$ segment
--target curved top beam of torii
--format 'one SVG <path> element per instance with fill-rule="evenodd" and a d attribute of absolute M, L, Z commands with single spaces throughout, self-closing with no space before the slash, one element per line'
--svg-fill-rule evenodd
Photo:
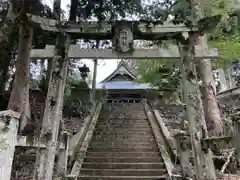
<path fill-rule="evenodd" d="M 71 23 L 67 22 L 64 26 L 59 27 L 59 21 L 38 16 L 37 15 L 27 14 L 30 23 L 31 23 L 35 26 L 40 28 L 46 31 L 57 32 L 63 31 L 71 35 L 72 39 L 95 39 L 101 40 L 108 39 L 112 39 L 113 33 L 113 29 L 116 24 L 123 23 L 127 24 L 131 27 L 134 34 L 134 39 L 155 40 L 170 39 L 174 36 L 183 32 L 187 32 L 210 31 L 215 28 L 219 21 L 221 16 L 208 17 L 200 20 L 196 26 L 187 27 L 186 25 L 182 24 L 175 24 L 168 22 L 163 23 L 165 24 L 154 24 L 154 22 L 146 21 L 105 21 L 100 24 L 96 21 L 83 21 L 77 24 L 75 23 Z"/>
<path fill-rule="evenodd" d="M 59 26 L 59 21 L 52 19 L 45 18 L 35 15 L 27 14 L 30 23 L 31 23 L 35 26 L 40 26 L 43 30 L 55 32 L 64 32 L 70 35 L 72 39 L 96 39 L 100 40 L 107 39 L 113 39 L 114 29 L 116 25 L 124 26 L 130 28 L 133 33 L 133 39 L 156 40 L 171 39 L 175 36 L 184 32 L 204 32 L 213 29 L 216 25 L 220 19 L 219 16 L 214 16 L 209 18 L 201 19 L 196 26 L 188 27 L 182 24 L 176 25 L 168 23 L 161 25 L 153 25 L 153 23 L 144 21 L 125 21 L 103 22 L 100 26 L 98 22 L 89 22 L 85 21 L 78 24 L 72 24 L 72 23 Z M 97 50 L 80 49 L 78 45 L 71 45 L 69 49 L 68 57 L 71 59 L 87 58 L 96 59 L 94 58 L 107 59 L 123 58 L 128 59 L 172 59 L 179 58 L 180 56 L 177 45 L 172 45 L 168 48 L 146 49 L 135 49 L 131 52 L 120 53 L 115 51 L 111 49 Z M 44 50 L 31 50 L 31 59 L 49 59 L 53 57 L 54 47 L 47 46 Z M 196 52 L 195 53 L 195 58 L 216 58 L 218 55 L 216 49 L 207 50 L 203 47 L 196 45 L 195 48 Z"/>

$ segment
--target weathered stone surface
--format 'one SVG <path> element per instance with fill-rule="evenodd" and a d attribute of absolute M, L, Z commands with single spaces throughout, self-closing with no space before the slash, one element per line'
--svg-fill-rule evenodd
<path fill-rule="evenodd" d="M 167 172 L 158 148 L 149 122 L 143 107 L 141 103 L 108 103 L 104 104 L 98 121 L 97 122 L 93 135 L 81 168 L 79 178 L 84 179 L 150 179 L 166 179 L 166 176 L 164 176 Z"/>
<path fill-rule="evenodd" d="M 33 133 L 34 139 L 37 137 L 41 126 L 43 109 L 44 109 L 44 100 L 45 98 L 43 92 L 42 92 L 38 90 L 30 90 L 30 101 L 32 116 L 31 122 L 29 122 L 33 125 L 30 133 Z M 26 161 L 19 161 L 15 158 L 14 157 L 13 168 L 14 172 L 13 170 L 11 177 L 12 180 L 28 180 L 32 179 L 32 171 L 27 171 L 27 169 L 31 169 L 30 167 L 34 168 L 33 167 L 34 163 L 34 160 L 29 160 L 34 158 L 36 157 L 27 154 L 24 156 L 21 155 L 21 159 L 26 159 Z M 83 113 L 81 116 L 81 114 L 72 116 L 71 110 L 70 112 L 68 108 L 68 111 L 64 111 L 63 113 L 65 125 L 66 130 L 67 130 L 74 134 L 79 131 L 79 130 L 83 123 L 84 117 L 84 116 L 88 114 Z M 0 96 L 0 110 L 2 110 L 6 109 L 9 97 L 8 93 Z M 15 153 L 15 157 L 18 157 L 18 153 L 19 151 L 17 150 Z M 20 143 L 19 145 L 23 144 L 27 144 L 25 143 Z M 27 149 L 31 148 L 28 145 Z M 16 147 L 17 149 L 22 148 L 20 147 Z M 25 149 L 24 152 L 26 151 Z M 28 158 L 31 157 L 30 159 Z"/>
<path fill-rule="evenodd" d="M 10 180 L 12 167 L 13 158 L 15 149 L 15 145 L 17 144 L 17 134 L 19 126 L 19 124 L 20 114 L 11 110 L 6 110 L 8 111 L 1 111 L 0 114 L 0 179 L 9 180 Z"/>
<path fill-rule="evenodd" d="M 185 117 L 184 108 L 183 106 L 176 105 L 172 104 L 174 105 L 168 105 L 160 106 L 156 107 L 159 111 L 162 118 L 165 124 L 170 132 L 170 133 L 173 137 L 175 133 L 181 129 L 181 125 L 182 119 L 183 121 Z"/>
<path fill-rule="evenodd" d="M 223 176 L 218 179 L 221 180 L 239 180 L 240 178 L 240 176 L 231 174 L 224 174 Z"/>
<path fill-rule="evenodd" d="M 79 59 L 83 58 L 90 59 L 97 59 L 95 58 L 102 59 L 116 59 L 120 57 L 124 59 L 148 59 L 146 58 L 153 59 L 176 59 L 180 57 L 178 49 L 179 48 L 175 45 L 170 45 L 170 46 L 166 48 L 148 49 L 135 49 L 133 52 L 129 53 L 124 53 L 120 55 L 116 52 L 111 49 L 80 49 L 80 45 L 72 45 L 69 49 L 68 57 L 71 59 Z M 54 46 L 46 46 L 46 48 L 44 49 L 33 49 L 31 52 L 31 56 L 30 54 L 31 59 L 50 59 L 53 57 L 54 51 Z M 196 46 L 196 58 L 203 58 L 201 57 L 210 58 L 215 58 L 218 56 L 217 49 L 209 49 L 208 53 L 203 51 L 202 47 L 198 46 Z"/>

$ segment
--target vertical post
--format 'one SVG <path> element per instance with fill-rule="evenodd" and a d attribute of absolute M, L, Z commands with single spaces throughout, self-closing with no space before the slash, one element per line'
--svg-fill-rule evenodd
<path fill-rule="evenodd" d="M 174 135 L 176 140 L 177 146 L 177 150 L 179 155 L 181 168 L 183 178 L 192 177 L 190 164 L 190 160 L 191 148 L 190 138 L 188 133 L 184 131 L 180 131 Z"/>
<path fill-rule="evenodd" d="M 69 46 L 71 42 L 69 35 L 61 31 L 58 35 L 56 42 L 53 59 L 51 63 L 51 69 L 49 75 L 48 89 L 45 104 L 44 114 L 43 116 L 42 127 L 40 135 L 40 141 L 38 142 L 43 142 L 47 144 L 47 148 L 40 153 L 39 154 L 36 159 L 35 172 L 34 178 L 44 180 L 52 180 L 56 153 L 57 153 L 57 143 L 59 132 L 60 123 L 62 116 L 62 106 L 65 86 L 66 82 L 68 67 L 68 56 Z M 61 8 L 60 10 L 61 4 L 61 0 L 54 0 L 54 14 L 56 19 L 60 22 Z"/>
<path fill-rule="evenodd" d="M 15 112 L 11 110 L 6 110 L 8 111 L 1 111 L 0 114 L 0 179 L 3 180 L 10 180 L 11 176 L 12 164 L 14 156 L 15 147 L 17 143 L 17 134 L 19 126 L 20 113 Z"/>
<path fill-rule="evenodd" d="M 93 76 L 92 85 L 92 93 L 91 98 L 93 99 L 90 99 L 94 102 L 96 99 L 96 81 L 97 73 L 98 59 L 95 59 L 93 60 L 94 64 Z"/>
<path fill-rule="evenodd" d="M 233 88 L 232 79 L 232 75 L 231 66 L 229 66 L 224 69 L 227 85 L 227 89 L 229 89 Z"/>
<path fill-rule="evenodd" d="M 234 135 L 233 142 L 236 149 L 237 156 L 238 160 L 239 163 L 240 161 L 240 144 L 239 140 L 240 134 L 240 113 L 236 113 L 232 115 L 231 114 L 232 123 L 233 121 Z"/>
<path fill-rule="evenodd" d="M 68 59 L 67 55 L 70 42 L 70 37 L 66 36 L 67 40 L 63 39 L 63 42 L 58 41 L 59 44 L 63 44 L 67 47 L 64 48 L 65 52 L 61 52 L 56 46 L 56 53 L 54 57 L 53 62 L 50 79 L 49 80 L 49 84 L 47 96 L 45 104 L 45 108 L 44 112 L 43 121 L 40 138 L 41 142 L 47 143 L 47 149 L 42 151 L 39 156 L 43 157 L 42 162 L 37 162 L 40 158 L 38 157 L 36 162 L 37 166 L 36 167 L 37 175 L 34 177 L 43 180 L 52 180 L 54 164 L 57 146 L 57 141 L 59 132 L 60 122 L 62 114 L 62 108 L 63 98 L 66 80 L 67 76 L 68 64 Z M 65 57 L 57 55 L 59 53 L 64 53 Z M 42 166 L 43 163 L 43 168 L 37 168 Z"/>
<path fill-rule="evenodd" d="M 191 142 L 194 159 L 194 163 L 196 171 L 196 180 L 216 180 L 216 176 L 214 166 L 213 164 L 211 151 L 209 147 L 203 148 L 201 144 L 201 140 L 204 135 L 207 135 L 207 133 L 202 103 L 198 82 L 194 60 L 194 56 L 195 52 L 194 46 L 196 38 L 196 34 L 191 34 L 189 33 L 187 38 L 183 37 L 179 42 L 179 48 L 181 60 L 181 71 L 183 91 L 183 96 L 184 102 L 186 106 L 186 118 L 188 122 L 189 133 L 190 137 L 190 142 Z"/>
<path fill-rule="evenodd" d="M 67 132 L 63 132 L 61 136 L 62 136 L 65 147 L 64 149 L 60 149 L 60 151 L 58 157 L 57 172 L 59 177 L 65 177 L 67 174 L 67 167 L 68 159 L 69 147 L 69 143 L 70 137 L 69 139 L 70 134 Z"/>

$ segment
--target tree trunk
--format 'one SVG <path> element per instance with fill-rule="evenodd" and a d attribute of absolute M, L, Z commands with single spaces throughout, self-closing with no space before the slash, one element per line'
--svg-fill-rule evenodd
<path fill-rule="evenodd" d="M 201 89 L 203 104 L 204 107 L 205 117 L 207 123 L 208 131 L 212 134 L 218 135 L 222 134 L 223 130 L 223 128 L 220 111 L 218 105 L 216 94 L 216 89 L 212 74 L 212 71 L 211 62 L 209 59 L 205 59 L 198 62 L 197 63 L 197 71 L 201 81 L 202 79 L 202 84 Z M 194 9 L 196 9 L 196 15 L 195 19 L 196 21 L 202 18 L 202 12 L 201 7 L 200 0 L 192 0 L 192 4 Z M 206 36 L 199 37 L 198 44 L 204 47 L 206 53 L 207 47 L 207 41 Z"/>
<path fill-rule="evenodd" d="M 68 50 L 68 47 L 70 43 L 70 39 L 68 39 L 66 43 L 65 42 L 61 42 L 59 37 L 56 44 L 56 49 L 60 43 L 61 44 L 66 44 L 65 53 L 65 57 L 61 57 L 57 54 L 56 53 L 54 57 L 52 61 L 52 67 L 49 80 L 47 97 L 46 99 L 42 127 L 40 138 L 40 141 L 47 143 L 47 148 L 41 151 L 39 156 L 36 161 L 35 174 L 36 172 L 35 178 L 39 180 L 52 180 L 54 164 L 57 146 L 57 142 L 62 112 L 62 107 L 65 85 L 67 76 L 68 62 L 67 54 Z M 58 49 L 54 52 L 59 53 L 59 49 Z"/>
<path fill-rule="evenodd" d="M 29 94 L 29 74 L 30 76 L 29 67 L 29 57 L 32 44 L 33 32 L 33 28 L 29 25 L 22 23 L 19 26 L 19 38 L 18 51 L 16 65 L 15 77 L 14 80 L 10 98 L 8 105 L 8 109 L 18 112 L 22 115 L 20 123 L 20 131 L 24 130 L 28 122 L 28 119 L 30 119 L 30 115 Z"/>
<path fill-rule="evenodd" d="M 77 8 L 76 8 L 78 5 L 78 0 L 71 0 L 70 14 L 69 19 L 71 22 L 76 22 L 77 12 Z"/>
<path fill-rule="evenodd" d="M 194 163 L 196 171 L 196 180 L 216 180 L 216 176 L 212 158 L 211 150 L 207 146 L 205 149 L 202 147 L 201 140 L 205 134 L 207 135 L 203 108 L 198 85 L 198 81 L 196 75 L 196 70 L 194 62 L 194 48 L 193 44 L 195 37 L 190 36 L 188 40 L 182 41 L 179 45 L 180 52 L 181 56 L 181 66 L 182 64 L 181 70 L 183 90 L 183 98 L 186 105 L 186 118 L 188 122 L 189 131 L 190 139 L 192 145 L 192 149 L 194 158 Z M 202 135 L 198 132 L 202 131 Z"/>
<path fill-rule="evenodd" d="M 5 91 L 6 85 L 8 78 L 8 74 L 11 58 L 14 43 L 15 39 L 14 41 L 11 37 L 13 34 L 11 33 L 12 31 L 13 26 L 9 27 L 8 24 L 4 24 L 3 28 L 1 28 L 0 35 L 0 68 L 1 66 L 0 73 L 0 94 L 1 94 Z"/>
<path fill-rule="evenodd" d="M 223 126 L 220 112 L 218 104 L 216 94 L 217 96 L 215 84 L 213 79 L 212 72 L 211 61 L 208 59 L 202 59 L 195 64 L 197 64 L 197 68 L 198 74 L 202 83 L 200 90 L 201 90 L 203 105 L 205 114 L 205 118 L 207 125 L 209 134 L 212 135 L 221 135 L 223 132 Z M 198 42 L 201 46 L 206 47 L 207 45 L 206 41 L 206 37 L 205 36 L 200 38 Z"/>
<path fill-rule="evenodd" d="M 2 58 L 2 60 L 0 60 L 0 68 L 1 66 L 0 73 L 0 94 L 4 93 L 6 86 L 6 85 L 8 78 L 8 72 L 10 64 L 11 56 L 11 46 L 13 45 L 9 44 L 11 43 L 5 42 L 6 43 L 5 45 L 7 46 L 3 53 Z"/>

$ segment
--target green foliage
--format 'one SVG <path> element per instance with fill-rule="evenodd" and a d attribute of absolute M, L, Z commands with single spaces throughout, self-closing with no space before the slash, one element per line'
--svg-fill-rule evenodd
<path fill-rule="evenodd" d="M 92 102 L 90 100 L 90 91 L 89 86 L 85 83 L 87 82 L 76 80 L 78 79 L 72 79 L 69 81 L 68 79 L 67 85 L 64 101 L 64 113 L 65 115 L 74 116 L 84 116 L 89 113 L 92 106 Z"/>
<path fill-rule="evenodd" d="M 86 19 L 90 18 L 95 17 L 100 21 L 105 20 L 114 20 L 129 17 L 131 18 L 134 15 L 142 20 L 146 21 L 155 21 L 156 24 L 160 23 L 160 24 L 164 22 L 171 14 L 173 18 L 172 22 L 176 24 L 180 23 L 184 23 L 190 25 L 192 24 L 193 18 L 193 11 L 189 0 L 177 0 L 179 1 L 171 0 L 163 0 L 165 1 L 154 0 L 149 3 L 141 0 L 112 0 L 114 1 L 100 0 L 95 1 L 93 0 L 78 0 L 75 10 L 71 9 L 71 14 L 77 14 L 78 17 L 82 17 Z"/>
<path fill-rule="evenodd" d="M 235 11 L 234 8 L 234 1 L 230 0 L 203 0 L 203 7 L 204 15 L 206 16 L 210 16 L 218 14 L 221 14 L 222 16 L 221 22 L 218 25 L 216 29 L 213 33 L 208 35 L 209 37 L 209 43 L 210 47 L 212 47 L 217 48 L 220 56 L 220 59 L 217 60 L 213 62 L 213 67 L 216 68 L 223 68 L 229 66 L 234 61 L 240 57 L 240 47 L 239 43 L 240 37 L 238 25 L 238 18 L 235 16 L 229 16 Z"/>
<path fill-rule="evenodd" d="M 83 18 L 87 19 L 91 17 L 96 17 L 99 21 L 107 19 L 112 20 L 117 19 L 119 16 L 124 18 L 128 12 L 128 14 L 131 14 L 141 11 L 141 0 L 122 0 L 124 1 L 118 0 L 109 1 L 105 0 L 82 0 L 78 2 L 78 6 L 76 8 L 80 11 L 76 14 L 80 17 L 85 17 Z"/>
<path fill-rule="evenodd" d="M 223 20 L 225 20 L 229 17 L 229 13 L 232 11 L 233 5 L 233 1 L 231 0 L 201 0 L 201 3 L 204 17 L 205 16 L 210 16 L 217 15 L 221 14 L 223 18 Z"/>
<path fill-rule="evenodd" d="M 100 101 L 104 102 L 106 99 L 108 95 L 108 93 L 107 89 L 97 89 L 95 92 L 95 101 Z"/>
<path fill-rule="evenodd" d="M 240 58 L 240 36 L 238 35 L 235 36 L 225 37 L 220 37 L 217 39 L 210 41 L 210 46 L 217 48 L 219 52 L 219 54 L 221 58 L 213 62 L 214 68 L 223 68 L 228 66 L 234 61 Z"/>
<path fill-rule="evenodd" d="M 154 94 L 155 97 L 163 97 L 171 99 L 171 98 L 175 98 L 171 100 L 175 101 L 177 97 L 176 98 L 176 93 L 178 93 L 178 88 L 180 84 L 180 80 L 179 69 L 177 68 L 177 64 L 175 64 L 179 61 L 173 60 L 128 60 L 127 63 L 129 64 L 133 67 L 135 67 L 135 71 L 138 75 L 138 79 L 135 81 L 138 83 L 148 83 L 152 85 L 156 90 Z"/>

